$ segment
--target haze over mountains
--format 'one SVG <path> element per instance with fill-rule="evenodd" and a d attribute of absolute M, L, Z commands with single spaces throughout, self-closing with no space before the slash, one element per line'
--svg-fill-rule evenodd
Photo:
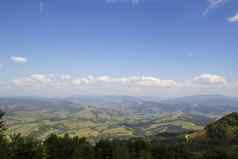
<path fill-rule="evenodd" d="M 166 99 L 150 100 L 144 97 L 118 96 L 83 96 L 63 98 L 49 98 L 27 97 L 8 97 L 0 98 L 0 109 L 6 112 L 6 117 L 8 128 L 8 133 L 12 132 L 19 133 L 26 135 L 31 135 L 40 138 L 46 138 L 49 134 L 54 133 L 61 135 L 67 133 L 73 136 L 83 136 L 91 138 L 112 137 L 120 137 L 125 138 L 135 136 L 147 136 L 154 135 L 161 132 L 187 132 L 201 129 L 208 124 L 222 116 L 231 112 L 238 112 L 238 98 L 218 95 L 200 95 L 198 96 L 192 96 Z"/>
<path fill-rule="evenodd" d="M 150 100 L 145 99 L 145 97 L 139 98 L 141 97 L 121 96 L 89 96 L 73 97 L 66 99 L 79 104 L 95 106 L 96 107 L 107 107 L 115 109 L 125 108 L 129 111 L 134 111 L 139 109 L 146 114 L 150 110 L 156 113 L 160 112 L 161 113 L 172 113 L 176 112 L 191 113 L 198 113 L 205 114 L 209 113 L 214 114 L 221 115 L 228 112 L 236 111 L 238 106 L 238 98 L 219 95 L 200 95 L 196 96 L 190 96 L 175 98 L 166 99 Z"/>

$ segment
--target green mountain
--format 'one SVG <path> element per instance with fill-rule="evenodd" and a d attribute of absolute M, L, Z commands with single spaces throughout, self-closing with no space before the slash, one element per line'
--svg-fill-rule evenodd
<path fill-rule="evenodd" d="M 208 134 L 209 139 L 210 138 L 225 139 L 230 139 L 238 137 L 238 113 L 234 112 L 234 113 L 229 114 L 225 116 L 219 120 L 214 123 L 213 123 L 209 125 L 205 128 Z"/>
<path fill-rule="evenodd" d="M 186 135 L 186 139 L 190 141 L 199 140 L 206 140 L 217 141 L 221 142 L 226 141 L 237 140 L 238 136 L 238 114 L 237 112 L 233 112 L 223 117 L 215 122 L 210 124 L 203 129 L 190 134 Z"/>

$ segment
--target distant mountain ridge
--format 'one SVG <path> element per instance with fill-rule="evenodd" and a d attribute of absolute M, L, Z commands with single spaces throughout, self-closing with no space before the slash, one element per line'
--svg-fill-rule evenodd
<path fill-rule="evenodd" d="M 8 110 L 13 108 L 17 109 L 16 107 L 28 108 L 36 106 L 39 108 L 44 107 L 51 107 L 48 109 L 59 109 L 66 110 L 70 108 L 78 108 L 87 106 L 91 106 L 101 108 L 114 109 L 120 111 L 124 111 L 130 113 L 144 114 L 145 116 L 152 115 L 159 113 L 184 113 L 191 114 L 211 115 L 219 117 L 231 112 L 238 112 L 238 98 L 219 95 L 198 95 L 196 96 L 191 96 L 155 101 L 144 100 L 144 98 L 128 96 L 84 96 L 64 98 L 47 98 L 39 97 L 41 98 L 33 97 L 22 97 L 0 98 L 0 109 Z"/>
<path fill-rule="evenodd" d="M 164 103 L 165 101 L 170 102 L 182 102 L 190 104 L 195 106 L 200 104 L 201 105 L 206 104 L 211 106 L 224 105 L 230 105 L 238 107 L 238 97 L 232 97 L 221 95 L 197 95 L 195 96 L 190 96 L 180 97 L 169 100 L 165 100 Z"/>
<path fill-rule="evenodd" d="M 146 112 L 146 111 L 165 112 L 180 112 L 189 113 L 193 112 L 204 113 L 210 113 L 213 111 L 218 114 L 224 112 L 229 112 L 238 111 L 238 97 L 231 97 L 219 95 L 198 95 L 196 96 L 190 96 L 174 98 L 170 99 L 148 100 L 144 97 L 140 98 L 141 97 L 121 96 L 87 96 L 75 97 L 67 98 L 66 100 L 86 105 L 91 105 L 97 107 L 109 107 L 113 108 L 122 107 L 129 109 L 135 110 L 139 109 Z M 152 98 L 155 99 L 155 97 Z"/>

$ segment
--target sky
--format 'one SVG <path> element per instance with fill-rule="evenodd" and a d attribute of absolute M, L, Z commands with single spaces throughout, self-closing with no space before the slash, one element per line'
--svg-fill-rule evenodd
<path fill-rule="evenodd" d="M 0 9 L 0 96 L 66 96 L 89 95 L 121 95 L 144 96 L 161 96 L 165 97 L 204 94 L 220 94 L 232 96 L 238 96 L 238 15 L 238 0 L 232 0 L 20 0 L 1 0 Z"/>

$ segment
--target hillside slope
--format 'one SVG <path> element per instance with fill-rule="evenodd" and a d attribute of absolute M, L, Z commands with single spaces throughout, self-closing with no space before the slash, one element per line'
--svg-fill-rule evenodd
<path fill-rule="evenodd" d="M 223 117 L 215 122 L 210 124 L 203 129 L 204 130 L 197 131 L 193 133 L 186 135 L 186 139 L 190 141 L 197 140 L 209 140 L 207 139 L 214 140 L 218 140 L 222 141 L 226 140 L 227 141 L 237 139 L 238 135 L 238 114 L 237 112 L 233 112 Z"/>

